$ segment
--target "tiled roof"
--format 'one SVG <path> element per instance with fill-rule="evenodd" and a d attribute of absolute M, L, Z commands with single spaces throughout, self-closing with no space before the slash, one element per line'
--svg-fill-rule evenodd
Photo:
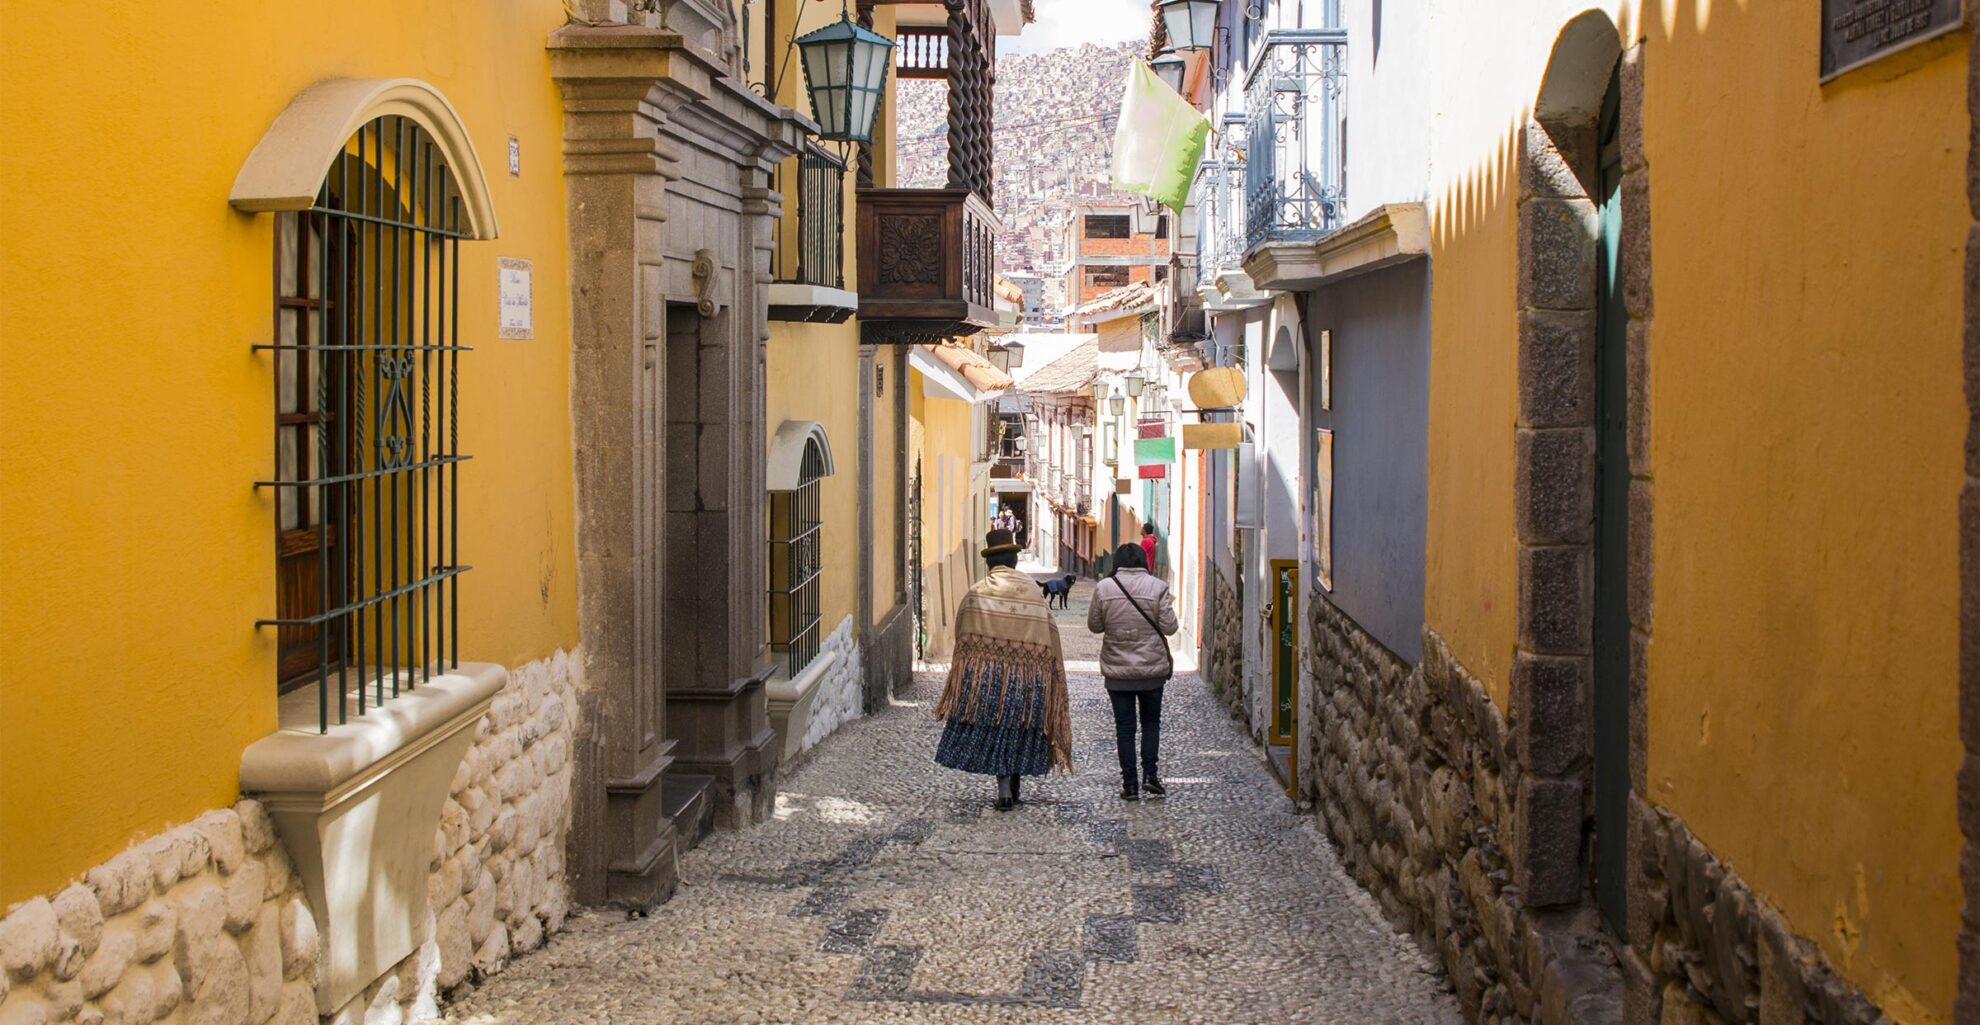
<path fill-rule="evenodd" d="M 994 392 L 1010 388 L 1014 382 L 1009 375 L 999 370 L 986 359 L 960 343 L 946 341 L 935 345 L 923 345 L 924 349 L 961 374 L 970 385 L 982 391 Z"/>
<path fill-rule="evenodd" d="M 1097 338 L 1079 344 L 1057 359 L 1027 376 L 1021 391 L 1033 394 L 1071 394 L 1088 392 L 1097 374 Z"/>
<path fill-rule="evenodd" d="M 1025 296 L 1021 288 L 1006 278 L 1000 276 L 994 280 L 994 289 L 999 299 L 1022 305 Z"/>
<path fill-rule="evenodd" d="M 1135 282 L 1127 285 L 1114 288 L 1102 293 L 1086 303 L 1079 306 L 1074 312 L 1076 316 L 1087 317 L 1145 306 L 1155 302 L 1155 294 L 1152 285 L 1146 282 Z"/>

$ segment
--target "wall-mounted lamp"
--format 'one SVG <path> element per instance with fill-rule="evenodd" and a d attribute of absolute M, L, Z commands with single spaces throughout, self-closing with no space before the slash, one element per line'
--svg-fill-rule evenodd
<path fill-rule="evenodd" d="M 1162 82 L 1176 92 L 1181 93 L 1187 65 L 1185 60 L 1172 49 L 1166 49 L 1149 64 L 1150 68 Z"/>
<path fill-rule="evenodd" d="M 1126 396 L 1120 393 L 1116 392 L 1109 399 L 1109 409 L 1113 416 L 1121 416 L 1125 413 L 1126 403 Z"/>
<path fill-rule="evenodd" d="M 1131 397 L 1139 398 L 1143 393 L 1146 383 L 1145 377 L 1139 370 L 1129 372 L 1124 379 L 1127 394 Z"/>
<path fill-rule="evenodd" d="M 1098 402 L 1106 400 L 1111 390 L 1111 384 L 1103 379 L 1096 377 L 1093 386 L 1092 394 L 1095 401 Z"/>
<path fill-rule="evenodd" d="M 1207 49 L 1212 45 L 1220 0 L 1161 0 L 1158 6 L 1171 45 L 1175 50 L 1183 51 Z"/>

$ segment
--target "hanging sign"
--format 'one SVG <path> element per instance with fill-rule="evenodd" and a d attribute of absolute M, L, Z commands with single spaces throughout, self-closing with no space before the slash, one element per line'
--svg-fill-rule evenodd
<path fill-rule="evenodd" d="M 504 339 L 529 339 L 533 337 L 531 261 L 505 257 L 498 260 L 499 335 Z"/>
<path fill-rule="evenodd" d="M 1140 420 L 1137 425 L 1137 438 L 1146 439 L 1167 437 L 1168 433 L 1168 425 L 1166 420 L 1158 419 Z"/>
<path fill-rule="evenodd" d="M 1183 424 L 1182 429 L 1183 449 L 1234 449 L 1242 442 L 1243 425 L 1235 423 L 1207 423 L 1203 424 Z"/>
<path fill-rule="evenodd" d="M 1234 367 L 1218 367 L 1197 372 L 1190 377 L 1187 387 L 1191 400 L 1198 409 L 1219 409 L 1237 406 L 1242 402 L 1245 392 L 1245 384 L 1241 369 Z"/>
<path fill-rule="evenodd" d="M 1176 457 L 1175 439 L 1163 437 L 1156 438 L 1140 438 L 1135 441 L 1135 461 L 1138 466 L 1146 467 L 1152 464 L 1166 464 L 1174 461 Z"/>
<path fill-rule="evenodd" d="M 1142 479 L 1165 479 L 1168 467 L 1162 464 L 1150 464 L 1138 467 L 1137 478 Z"/>

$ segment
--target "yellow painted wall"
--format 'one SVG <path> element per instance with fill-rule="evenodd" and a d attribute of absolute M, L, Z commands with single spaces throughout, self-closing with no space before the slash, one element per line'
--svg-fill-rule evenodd
<path fill-rule="evenodd" d="M 771 322 L 766 364 L 766 436 L 773 436 L 780 425 L 789 420 L 817 420 L 831 441 L 835 472 L 821 483 L 823 527 L 820 592 L 821 636 L 828 635 L 855 610 L 859 561 L 863 556 L 858 543 L 858 390 L 860 386 L 857 325 L 849 321 L 842 325 Z"/>
<path fill-rule="evenodd" d="M 1965 34 L 1819 86 L 1816 4 L 1684 4 L 1681 16 L 1648 31 L 1645 145 L 1651 171 L 1656 306 L 1652 342 L 1655 593 L 1649 708 L 1650 791 L 1815 940 L 1844 974 L 1903 1025 L 1951 1021 L 1959 890 L 1956 817 L 1956 513 L 1966 413 L 1960 382 L 1968 69 Z"/>
<path fill-rule="evenodd" d="M 240 750 L 275 726 L 274 635 L 253 625 L 275 608 L 271 498 L 249 486 L 272 470 L 270 361 L 248 349 L 272 331 L 272 216 L 237 214 L 226 202 L 237 169 L 278 113 L 307 85 L 326 76 L 414 76 L 438 86 L 464 117 L 490 180 L 502 238 L 461 247 L 464 337 L 480 348 L 461 358 L 463 421 L 462 518 L 464 658 L 518 664 L 575 645 L 564 198 L 558 167 L 562 123 L 543 40 L 565 17 L 557 0 L 348 0 L 329 17 L 315 5 L 265 4 L 196 11 L 177 5 L 135 5 L 108 19 L 80 19 L 61 7 L 7 2 L 0 54 L 0 130 L 10 141 L 0 189 L 0 477 L 0 903 L 50 889 L 144 835 L 235 799 Z M 504 342 L 495 337 L 496 257 L 534 260 L 536 339 Z M 523 176 L 506 175 L 506 136 L 521 140 Z"/>
<path fill-rule="evenodd" d="M 1646 147 L 1651 169 L 1656 314 L 1651 339 L 1655 580 L 1648 708 L 1650 797 L 1672 811 L 1902 1025 L 1950 1022 L 1959 894 L 1955 794 L 1956 504 L 1965 420 L 1959 378 L 1968 39 L 1962 33 L 1820 86 L 1816 5 L 1675 0 L 1614 6 L 1625 38 L 1647 37 Z M 1518 7 L 1443 4 L 1435 32 L 1450 63 L 1432 143 L 1433 311 L 1426 619 L 1503 705 L 1514 638 L 1513 430 L 1517 363 L 1515 142 L 1560 27 L 1583 9 L 1579 3 L 1533 0 Z"/>
<path fill-rule="evenodd" d="M 980 546 L 979 522 L 986 517 L 971 486 L 970 461 L 971 419 L 981 408 L 958 400 L 924 395 L 922 375 L 911 370 L 910 412 L 916 428 L 916 453 L 921 461 L 921 558 L 924 583 L 927 639 L 926 650 L 931 658 L 946 656 L 953 637 L 950 629 L 958 600 L 979 575 L 975 556 Z"/>

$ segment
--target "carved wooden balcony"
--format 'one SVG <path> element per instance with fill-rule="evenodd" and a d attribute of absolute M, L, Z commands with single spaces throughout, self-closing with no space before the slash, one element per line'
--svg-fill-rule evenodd
<path fill-rule="evenodd" d="M 998 322 L 994 299 L 995 247 L 1000 225 L 992 209 L 972 191 L 961 189 L 864 189 L 858 190 L 857 233 L 859 315 L 863 341 L 876 344 L 933 343 L 941 339 L 973 334 Z"/>

